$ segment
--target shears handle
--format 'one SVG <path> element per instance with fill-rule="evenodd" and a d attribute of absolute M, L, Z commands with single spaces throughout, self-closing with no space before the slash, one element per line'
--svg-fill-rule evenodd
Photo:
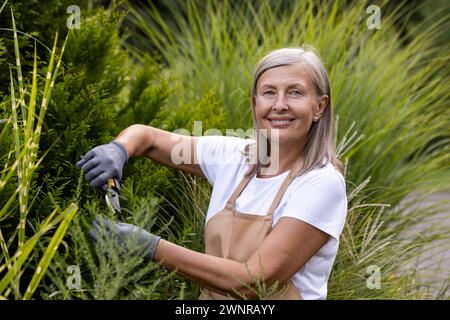
<path fill-rule="evenodd" d="M 119 193 L 120 189 L 120 185 L 117 179 L 115 178 L 110 178 L 107 183 L 109 188 L 110 188 L 115 191 Z"/>
<path fill-rule="evenodd" d="M 108 179 L 107 183 L 102 186 L 103 191 L 106 192 L 110 189 L 118 193 L 120 193 L 120 184 L 116 178 L 111 178 L 109 179 Z"/>

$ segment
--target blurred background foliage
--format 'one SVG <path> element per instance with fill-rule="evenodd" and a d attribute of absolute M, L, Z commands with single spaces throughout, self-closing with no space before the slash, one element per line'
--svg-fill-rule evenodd
<path fill-rule="evenodd" d="M 39 148 L 41 160 L 29 196 L 32 202 L 27 224 L 33 226 L 56 207 L 65 207 L 74 200 L 80 208 L 55 258 L 35 297 L 46 299 L 196 299 L 200 287 L 156 265 L 143 265 L 139 257 L 114 256 L 106 260 L 86 237 L 90 222 L 97 213 L 107 213 L 101 192 L 90 188 L 74 165 L 80 156 L 96 145 L 109 142 L 124 128 L 137 122 L 170 131 L 183 128 L 192 132 L 195 121 L 202 121 L 202 129 L 251 128 L 250 87 L 253 67 L 264 54 L 275 48 L 306 44 L 317 48 L 330 75 L 340 159 L 347 165 L 346 177 L 349 206 L 348 219 L 329 284 L 329 299 L 357 299 L 448 298 L 448 268 L 432 266 L 433 274 L 425 278 L 413 266 L 431 246 L 440 254 L 449 252 L 449 230 L 442 221 L 449 218 L 447 214 L 434 223 L 413 232 L 418 225 L 441 211 L 441 203 L 425 208 L 416 206 L 428 195 L 450 189 L 448 81 L 449 35 L 449 5 L 447 1 L 241 1 L 15 1 L 9 0 L 0 15 L 0 118 L 5 119 L 11 116 L 9 68 L 16 69 L 11 24 L 11 8 L 17 23 L 24 81 L 30 84 L 36 38 L 38 82 L 44 82 L 52 41 L 57 30 L 63 39 L 67 33 L 68 6 L 75 4 L 81 8 L 81 28 L 72 30 L 64 53 L 62 69 L 48 107 Z M 203 223 L 211 189 L 207 182 L 160 165 L 147 159 L 131 159 L 125 168 L 121 198 L 123 212 L 114 218 L 148 228 L 169 240 L 198 251 L 203 251 Z M 71 265 L 81 266 L 82 279 L 81 290 L 71 290 L 66 287 L 67 269 Z M 375 3 L 381 7 L 381 29 L 368 29 L 366 7 Z M 17 218 L 18 202 L 0 222 L 2 234 L 13 233 Z M 381 290 L 367 288 L 367 268 L 372 265 L 381 267 Z M 0 164 L 3 168 L 14 141 L 7 132 L 0 141 Z M 15 187 L 11 184 L 0 191 L 0 208 L 6 204 Z"/>

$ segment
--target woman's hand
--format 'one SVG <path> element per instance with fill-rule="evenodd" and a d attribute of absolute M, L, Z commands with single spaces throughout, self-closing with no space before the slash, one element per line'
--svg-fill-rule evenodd
<path fill-rule="evenodd" d="M 148 232 L 137 226 L 125 223 L 116 223 L 100 216 L 97 216 L 93 223 L 93 227 L 90 231 L 89 234 L 96 242 L 99 237 L 106 237 L 114 240 L 128 251 L 136 248 L 143 253 L 144 259 L 148 261 L 153 261 L 157 246 L 161 238 L 160 237 Z"/>
<path fill-rule="evenodd" d="M 76 163 L 77 167 L 82 169 L 85 173 L 85 179 L 89 182 L 92 187 L 101 187 L 106 184 L 110 178 L 116 178 L 119 182 L 122 177 L 123 166 L 127 162 L 128 158 L 127 150 L 125 148 L 119 141 L 113 141 L 112 142 L 104 145 L 97 146 L 84 155 L 81 160 Z"/>

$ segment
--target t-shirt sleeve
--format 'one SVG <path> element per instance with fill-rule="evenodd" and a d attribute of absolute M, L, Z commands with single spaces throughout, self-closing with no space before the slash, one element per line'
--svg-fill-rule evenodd
<path fill-rule="evenodd" d="M 347 201 L 345 183 L 343 177 L 336 172 L 326 171 L 308 178 L 298 183 L 294 188 L 280 217 L 286 216 L 296 218 L 305 222 L 317 228 L 338 240 L 344 225 L 347 212 Z"/>
<path fill-rule="evenodd" d="M 196 149 L 197 161 L 210 184 L 213 185 L 217 178 L 224 169 L 226 165 L 235 165 L 243 162 L 243 155 L 239 152 L 245 144 L 252 140 L 250 139 L 246 139 L 230 136 L 200 136 L 197 142 Z"/>

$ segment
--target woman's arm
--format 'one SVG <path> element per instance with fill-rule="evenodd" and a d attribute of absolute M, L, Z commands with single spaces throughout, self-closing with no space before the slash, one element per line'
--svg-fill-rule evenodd
<path fill-rule="evenodd" d="M 192 136 L 187 136 L 170 132 L 149 126 L 143 125 L 132 125 L 121 132 L 115 139 L 123 144 L 128 153 L 129 157 L 136 157 L 145 156 L 161 164 L 199 176 L 206 179 L 203 173 L 196 157 L 196 147 L 198 137 Z"/>
<path fill-rule="evenodd" d="M 244 295 L 248 298 L 256 298 L 255 293 L 246 286 L 254 287 L 255 279 L 264 280 L 269 286 L 279 280 L 281 284 L 291 277 L 306 264 L 309 259 L 328 241 L 330 236 L 322 231 L 300 220 L 289 217 L 282 217 L 259 248 L 246 263 L 243 263 L 228 259 L 213 256 L 201 253 L 185 248 L 164 240 L 160 241 L 155 254 L 155 261 L 159 262 L 165 267 L 171 270 L 175 270 L 182 275 L 217 293 L 239 297 L 234 290 Z M 264 270 L 259 270 L 261 261 Z"/>

